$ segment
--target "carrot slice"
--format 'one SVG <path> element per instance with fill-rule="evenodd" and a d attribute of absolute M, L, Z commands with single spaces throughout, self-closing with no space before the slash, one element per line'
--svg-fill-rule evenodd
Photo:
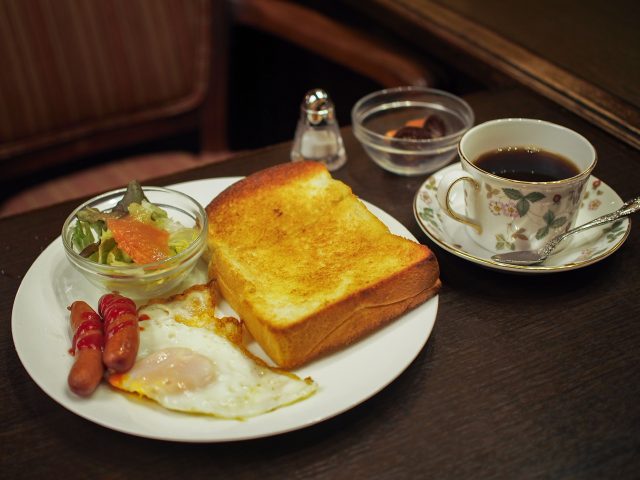
<path fill-rule="evenodd" d="M 136 264 L 143 264 L 150 263 L 162 260 L 169 256 L 169 248 L 168 243 L 169 233 L 152 225 L 147 224 L 127 216 L 127 217 L 108 219 L 107 222 L 108 228 L 112 231 L 114 238 L 118 245 Z"/>

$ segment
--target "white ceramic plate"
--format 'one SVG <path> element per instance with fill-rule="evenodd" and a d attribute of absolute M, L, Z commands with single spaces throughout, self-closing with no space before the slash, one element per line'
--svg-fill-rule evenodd
<path fill-rule="evenodd" d="M 231 441 L 269 436 L 306 427 L 330 418 L 359 404 L 378 392 L 400 375 L 424 347 L 435 321 L 438 304 L 438 296 L 354 345 L 305 366 L 294 372 L 302 377 L 311 376 L 319 385 L 319 391 L 310 398 L 290 406 L 244 421 L 224 420 L 169 411 L 153 403 L 122 394 L 104 384 L 100 385 L 92 397 L 85 399 L 74 396 L 67 388 L 67 376 L 73 362 L 69 350 L 71 342 L 67 307 L 75 300 L 83 299 L 95 307 L 102 292 L 90 285 L 71 266 L 65 257 L 61 241 L 59 237 L 42 252 L 26 274 L 15 298 L 12 315 L 12 333 L 18 355 L 29 375 L 49 396 L 69 410 L 96 423 L 115 430 L 143 437 L 186 442 L 212 442 Z M 192 196 L 204 205 L 240 177 L 203 180 L 179 184 L 172 187 Z M 367 205 L 394 233 L 416 240 L 404 226 L 376 206 Z M 202 262 L 190 281 L 205 281 L 206 269 Z M 267 359 L 254 341 L 249 349 Z"/>
<path fill-rule="evenodd" d="M 502 264 L 491 259 L 493 253 L 475 243 L 467 233 L 467 227 L 446 215 L 439 206 L 436 196 L 438 182 L 447 172 L 461 168 L 460 163 L 456 163 L 440 170 L 432 175 L 422 184 L 414 199 L 414 215 L 419 225 L 428 237 L 444 249 L 460 257 L 488 268 L 530 274 L 549 273 L 576 269 L 598 262 L 615 252 L 624 242 L 630 233 L 630 220 L 626 218 L 598 228 L 594 228 L 571 236 L 571 243 L 551 256 L 540 265 L 524 266 Z M 583 224 L 595 218 L 620 208 L 623 202 L 613 189 L 596 177 L 590 176 L 580 207 L 575 226 Z M 454 188 L 450 196 L 453 208 L 459 211 L 464 211 L 464 200 L 462 188 Z"/>

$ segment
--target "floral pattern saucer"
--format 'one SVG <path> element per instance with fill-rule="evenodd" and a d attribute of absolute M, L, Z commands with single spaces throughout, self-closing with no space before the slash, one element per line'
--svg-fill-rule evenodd
<path fill-rule="evenodd" d="M 617 250 L 630 234 L 631 221 L 627 218 L 573 235 L 567 246 L 556 252 L 540 265 L 527 266 L 507 265 L 501 264 L 491 259 L 493 253 L 475 243 L 467 233 L 467 227 L 447 216 L 440 208 L 436 196 L 438 182 L 449 171 L 462 168 L 459 163 L 444 168 L 431 175 L 420 187 L 414 199 L 414 215 L 419 225 L 428 237 L 441 247 L 457 256 L 486 267 L 500 270 L 524 273 L 548 273 L 576 269 L 592 264 L 605 258 Z M 592 175 L 588 182 L 580 204 L 576 225 L 577 226 L 619 208 L 623 202 L 613 189 Z M 452 191 L 450 198 L 454 209 L 464 210 L 464 202 L 462 186 Z M 516 248 L 515 239 L 504 238 L 502 247 L 508 250 Z"/>

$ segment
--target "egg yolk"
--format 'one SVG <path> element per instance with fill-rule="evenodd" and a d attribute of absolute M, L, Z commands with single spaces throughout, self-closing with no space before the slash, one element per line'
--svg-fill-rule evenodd
<path fill-rule="evenodd" d="M 215 367 L 210 359 L 188 348 L 174 347 L 154 352 L 137 362 L 128 374 L 130 384 L 139 386 L 140 391 L 171 395 L 202 388 L 211 383 L 215 380 Z"/>

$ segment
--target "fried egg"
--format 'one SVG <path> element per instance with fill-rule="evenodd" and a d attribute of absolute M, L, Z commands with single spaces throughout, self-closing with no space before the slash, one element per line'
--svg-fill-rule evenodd
<path fill-rule="evenodd" d="M 199 285 L 165 301 L 157 301 L 140 309 L 140 345 L 135 363 L 131 370 L 122 374 L 112 374 L 107 378 L 110 384 L 119 389 L 144 396 L 171 410 L 212 415 L 221 418 L 240 419 L 259 415 L 304 399 L 312 395 L 318 387 L 310 378 L 302 379 L 291 373 L 269 367 L 242 346 L 242 328 L 239 321 L 231 317 L 215 318 L 215 294 L 209 286 Z"/>

